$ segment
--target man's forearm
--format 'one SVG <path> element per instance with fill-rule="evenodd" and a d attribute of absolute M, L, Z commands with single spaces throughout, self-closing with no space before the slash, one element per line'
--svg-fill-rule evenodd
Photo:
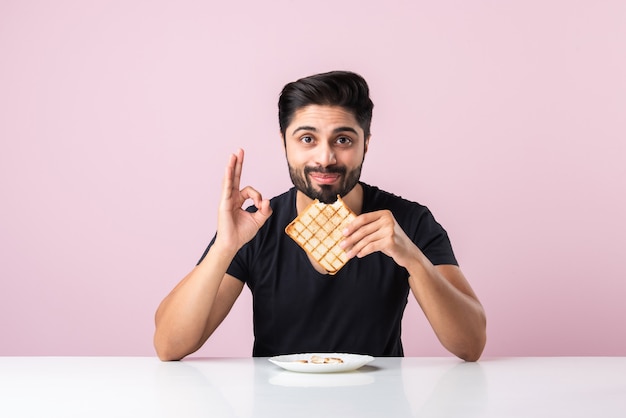
<path fill-rule="evenodd" d="M 409 280 L 411 290 L 425 314 L 443 346 L 453 354 L 467 361 L 476 361 L 482 353 L 486 340 L 486 321 L 483 308 L 458 267 L 450 265 L 434 266 L 421 254 L 422 259 L 409 270 L 411 276 Z"/>
<path fill-rule="evenodd" d="M 222 251 L 214 245 L 209 251 L 203 261 L 190 272 L 170 293 L 163 301 L 157 310 L 155 317 L 156 331 L 155 329 L 154 343 L 158 356 L 163 360 L 177 360 L 197 350 L 208 336 L 205 332 L 220 284 L 233 257 L 232 253 Z"/>

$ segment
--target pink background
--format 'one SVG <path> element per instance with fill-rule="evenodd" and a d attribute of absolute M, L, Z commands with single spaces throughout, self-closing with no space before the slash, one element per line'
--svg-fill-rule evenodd
<path fill-rule="evenodd" d="M 489 340 L 484 355 L 626 355 L 626 269 L 623 262 L 626 235 L 626 1 L 384 1 L 272 1 L 33 1 L 1 0 L 0 13 L 0 355 L 152 355 L 153 314 L 160 300 L 194 265 L 214 232 L 221 175 L 228 154 L 240 145 L 248 151 L 243 181 L 272 197 L 290 186 L 277 126 L 276 99 L 283 84 L 299 77 L 333 69 L 350 69 L 362 73 L 370 83 L 375 107 L 372 138 L 362 180 L 428 205 L 450 234 L 461 265 L 487 310 Z M 246 356 L 251 355 L 251 303 L 247 289 L 222 327 L 197 355 Z M 405 319 L 404 338 L 407 355 L 446 355 L 412 298 Z"/>

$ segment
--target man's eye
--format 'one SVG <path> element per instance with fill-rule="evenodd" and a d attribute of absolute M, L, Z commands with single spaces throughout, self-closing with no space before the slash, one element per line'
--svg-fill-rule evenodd
<path fill-rule="evenodd" d="M 300 138 L 300 141 L 306 144 L 309 144 L 313 142 L 313 138 L 309 136 L 304 136 Z"/>
<path fill-rule="evenodd" d="M 352 143 L 352 142 L 351 138 L 343 136 L 338 138 L 337 138 L 336 142 L 341 145 L 348 145 Z"/>

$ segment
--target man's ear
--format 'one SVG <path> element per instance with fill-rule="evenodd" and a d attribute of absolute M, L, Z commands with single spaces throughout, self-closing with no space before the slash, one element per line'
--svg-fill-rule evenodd
<path fill-rule="evenodd" d="M 364 152 L 364 156 L 367 153 L 370 139 L 371 137 L 371 135 L 370 135 L 365 139 Z"/>
<path fill-rule="evenodd" d="M 283 147 L 286 151 L 286 143 L 284 134 L 280 131 L 279 130 L 279 135 L 281 139 L 281 140 L 283 143 Z"/>

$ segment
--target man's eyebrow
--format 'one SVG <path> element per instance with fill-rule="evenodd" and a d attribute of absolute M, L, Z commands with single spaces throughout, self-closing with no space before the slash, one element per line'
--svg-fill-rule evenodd
<path fill-rule="evenodd" d="M 347 132 L 351 132 L 358 135 L 358 134 L 357 130 L 352 127 L 348 126 L 346 126 L 342 127 L 334 128 L 333 133 Z"/>
<path fill-rule="evenodd" d="M 333 130 L 333 133 L 336 134 L 342 132 L 351 132 L 358 135 L 358 134 L 357 130 L 352 127 L 348 126 L 344 126 L 342 127 L 338 127 Z M 292 134 L 293 135 L 302 130 L 307 131 L 317 132 L 317 128 L 310 126 L 300 126 L 293 131 Z"/>
<path fill-rule="evenodd" d="M 296 134 L 299 131 L 303 131 L 301 130 L 307 131 L 311 131 L 315 132 L 318 130 L 314 127 L 310 126 L 301 126 L 297 128 L 292 132 L 292 135 Z"/>

